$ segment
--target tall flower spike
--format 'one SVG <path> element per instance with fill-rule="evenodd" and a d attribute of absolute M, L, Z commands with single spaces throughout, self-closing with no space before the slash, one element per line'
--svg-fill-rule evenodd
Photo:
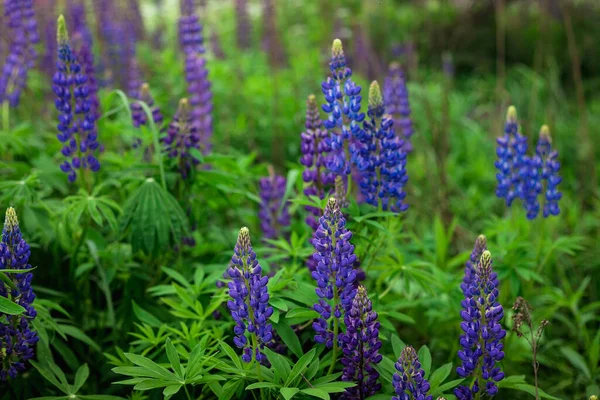
<path fill-rule="evenodd" d="M 362 96 L 360 95 L 361 87 L 355 84 L 352 78 L 352 71 L 347 65 L 341 40 L 335 39 L 332 46 L 332 55 L 330 65 L 331 76 L 322 83 L 322 90 L 326 102 L 322 107 L 323 111 L 328 114 L 328 118 L 324 121 L 324 125 L 329 131 L 328 143 L 331 149 L 331 156 L 328 161 L 328 168 L 336 175 L 342 176 L 345 182 L 351 171 L 351 156 L 356 150 L 352 143 L 352 138 L 358 135 L 361 129 L 360 124 L 365 118 L 365 114 L 360 112 Z"/>
<path fill-rule="evenodd" d="M 356 291 L 354 284 L 356 278 L 354 246 L 350 242 L 353 233 L 345 228 L 346 221 L 335 198 L 330 198 L 322 216 L 319 221 L 319 226 L 315 233 L 313 244 L 316 250 L 313 256 L 317 264 L 316 269 L 311 273 L 317 284 L 316 293 L 320 300 L 314 305 L 314 309 L 320 314 L 320 318 L 312 324 L 316 334 L 314 338 L 317 343 L 324 344 L 329 348 L 337 346 L 340 320 L 350 307 Z"/>
<path fill-rule="evenodd" d="M 288 227 L 290 223 L 289 202 L 282 204 L 282 200 L 285 194 L 286 186 L 286 178 L 275 174 L 271 167 L 270 176 L 261 178 L 259 182 L 261 203 L 259 217 L 264 239 L 276 239 L 281 237 L 284 229 Z"/>
<path fill-rule="evenodd" d="M 358 289 L 351 306 L 345 317 L 346 333 L 341 336 L 343 356 L 341 361 L 344 366 L 342 377 L 342 381 L 356 382 L 357 386 L 346 389 L 341 398 L 348 400 L 365 399 L 377 393 L 382 386 L 378 382 L 379 375 L 374 366 L 382 361 L 382 357 L 379 353 L 382 344 L 378 337 L 380 324 L 377 320 L 377 313 L 372 310 L 372 302 L 368 297 L 366 289 L 361 285 Z"/>
<path fill-rule="evenodd" d="M 370 86 L 369 95 L 368 117 L 363 124 L 363 129 L 357 137 L 360 144 L 360 148 L 355 157 L 356 164 L 360 171 L 362 176 L 360 185 L 361 191 L 367 203 L 377 207 L 395 212 L 403 212 L 409 207 L 404 201 L 406 194 L 404 190 L 408 177 L 406 170 L 406 154 L 402 149 L 402 141 L 395 137 L 392 119 L 386 114 L 379 86 L 375 80 Z"/>
<path fill-rule="evenodd" d="M 496 364 L 504 358 L 503 345 L 501 341 L 506 334 L 500 323 L 504 314 L 503 309 L 497 300 L 499 296 L 497 275 L 492 270 L 492 260 L 490 251 L 484 250 L 477 265 L 475 278 L 469 286 L 465 300 L 461 302 L 462 307 L 461 316 L 463 320 L 461 327 L 463 333 L 460 337 L 461 349 L 457 352 L 462 364 L 455 370 L 461 378 L 473 377 L 470 387 L 463 385 L 456 388 L 454 392 L 459 400 L 471 400 L 480 390 L 486 392 L 490 396 L 494 396 L 498 390 L 496 383 L 504 378 L 504 374 Z"/>
<path fill-rule="evenodd" d="M 88 79 L 81 67 L 76 56 L 72 51 L 70 45 L 64 18 L 61 14 L 58 20 L 57 25 L 58 58 L 57 65 L 57 71 L 54 76 L 52 88 L 56 96 L 55 105 L 59 113 L 58 133 L 57 137 L 63 144 L 62 154 L 67 158 L 60 166 L 61 170 L 68 174 L 69 182 L 74 182 L 76 178 L 76 170 L 82 171 L 88 169 L 96 173 L 100 168 L 100 164 L 94 153 L 98 149 L 97 134 L 95 126 L 95 118 L 89 97 L 90 93 L 87 83 Z"/>
<path fill-rule="evenodd" d="M 300 163 L 306 167 L 303 173 L 303 180 L 307 185 L 304 190 L 305 196 L 316 196 L 322 199 L 331 189 L 333 183 L 334 177 L 326 168 L 326 163 L 330 148 L 327 142 L 327 131 L 323 128 L 323 124 L 319 114 L 319 110 L 314 95 L 309 95 L 306 104 L 307 108 L 306 115 L 305 130 L 301 135 L 301 154 Z M 321 214 L 321 209 L 310 206 L 306 206 L 306 210 L 310 213 L 307 217 L 305 221 L 315 231 L 319 225 L 318 220 Z"/>
<path fill-rule="evenodd" d="M 550 135 L 550 131 L 547 125 L 543 125 L 541 129 L 536 151 L 536 155 L 540 158 L 542 162 L 541 177 L 546 186 L 544 207 L 543 212 L 544 218 L 553 215 L 557 215 L 561 212 L 557 202 L 562 198 L 562 194 L 556 187 L 561 183 L 562 179 L 559 175 L 560 167 L 560 163 L 558 160 L 558 152 L 552 149 L 552 143 Z"/>
<path fill-rule="evenodd" d="M 186 55 L 185 68 L 185 74 L 188 85 L 189 100 L 191 109 L 190 112 L 191 119 L 198 131 L 200 148 L 203 154 L 207 154 L 211 151 L 213 130 L 212 117 L 212 111 L 213 107 L 212 98 L 211 84 L 208 78 L 208 71 L 206 67 L 206 59 L 198 53 L 191 52 Z"/>
<path fill-rule="evenodd" d="M 414 133 L 414 129 L 411 114 L 408 90 L 406 84 L 405 75 L 399 63 L 395 62 L 390 64 L 388 75 L 385 80 L 384 87 L 384 98 L 386 110 L 392 117 L 398 138 L 402 140 L 401 149 L 408 153 L 412 151 L 412 147 L 411 138 Z"/>
<path fill-rule="evenodd" d="M 0 280 L 0 296 L 7 298 L 26 309 L 23 315 L 11 315 L 0 313 L 0 381 L 5 381 L 9 378 L 16 378 L 17 373 L 25 370 L 25 363 L 34 356 L 35 345 L 39 339 L 36 332 L 32 331 L 29 324 L 38 315 L 32 304 L 35 298 L 31 285 L 33 275 L 30 271 L 25 273 L 11 273 L 6 276 L 15 285 L 12 289 L 4 282 Z M 28 263 L 30 255 L 30 247 L 22 237 L 17 217 L 15 210 L 11 207 L 7 209 L 0 245 L 0 270 L 7 269 L 23 270 L 32 268 Z"/>
<path fill-rule="evenodd" d="M 138 90 L 139 94 L 139 100 L 147 104 L 152 112 L 153 121 L 159 128 L 163 121 L 163 117 L 159 107 L 155 105 L 153 97 L 150 92 L 150 88 L 148 83 L 143 83 Z M 133 124 L 137 129 L 142 125 L 146 125 L 148 121 L 147 116 L 140 103 L 138 102 L 134 102 L 131 104 Z"/>
<path fill-rule="evenodd" d="M 498 182 L 496 191 L 496 195 L 500 198 L 504 198 L 507 206 L 510 207 L 513 201 L 517 198 L 524 198 L 524 190 L 523 180 L 521 174 L 526 161 L 527 145 L 527 139 L 519 132 L 519 128 L 517 120 L 517 111 L 513 105 L 508 108 L 504 135 L 497 139 L 497 147 L 496 152 L 499 159 L 495 162 L 495 166 L 498 171 L 496 176 Z"/>
<path fill-rule="evenodd" d="M 163 143 L 166 151 L 169 157 L 177 160 L 179 170 L 183 179 L 187 179 L 190 175 L 194 167 L 199 164 L 199 160 L 189 151 L 194 148 L 200 150 L 200 138 L 196 127 L 193 123 L 190 114 L 188 98 L 185 98 L 180 100 L 178 109 L 173 120 L 169 125 L 166 137 L 163 138 Z"/>
<path fill-rule="evenodd" d="M 432 400 L 432 396 L 427 394 L 430 388 L 430 384 L 424 377 L 425 373 L 421 366 L 418 356 L 414 348 L 410 346 L 406 346 L 403 350 L 398 360 L 395 365 L 397 372 L 393 375 L 392 382 L 397 396 L 392 397 L 392 400 L 407 400 L 411 399 L 428 400 Z"/>
<path fill-rule="evenodd" d="M 205 50 L 203 44 L 202 27 L 200 24 L 198 15 L 195 12 L 193 5 L 188 3 L 190 1 L 182 1 L 181 14 L 179 20 L 179 39 L 180 45 L 185 54 L 196 53 L 203 54 Z"/>
<path fill-rule="evenodd" d="M 243 227 L 240 231 L 228 272 L 231 279 L 228 283 L 229 293 L 232 299 L 227 304 L 235 324 L 234 330 L 235 336 L 233 340 L 236 346 L 243 349 L 242 361 L 249 363 L 254 359 L 260 363 L 267 364 L 268 360 L 261 350 L 273 340 L 272 325 L 267 321 L 273 313 L 273 308 L 269 306 L 269 296 L 267 288 L 268 276 L 262 276 L 262 269 L 256 258 L 256 254 L 252 249 L 248 227 Z"/>
<path fill-rule="evenodd" d="M 484 251 L 487 250 L 487 241 L 485 235 L 479 235 L 475 242 L 474 248 L 469 258 L 465 264 L 465 274 L 463 279 L 463 283 L 460 285 L 464 295 L 467 296 L 470 291 L 470 288 L 475 278 L 476 274 L 476 266 L 480 259 Z"/>

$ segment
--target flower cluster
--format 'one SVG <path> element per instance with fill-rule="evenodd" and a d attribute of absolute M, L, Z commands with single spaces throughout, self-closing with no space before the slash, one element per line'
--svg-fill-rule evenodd
<path fill-rule="evenodd" d="M 496 383 L 504 378 L 504 374 L 496 364 L 504 358 L 503 345 L 500 341 L 507 335 L 500 322 L 504 315 L 503 308 L 497 300 L 499 296 L 497 275 L 492 270 L 492 264 L 491 253 L 485 249 L 477 265 L 475 278 L 470 284 L 465 298 L 461 304 L 463 308 L 461 312 L 462 321 L 461 326 L 463 333 L 460 338 L 461 350 L 457 351 L 462 364 L 456 370 L 461 378 L 473 377 L 473 382 L 471 386 L 460 386 L 455 389 L 455 394 L 459 400 L 465 400 L 470 399 L 481 390 L 486 392 L 490 396 L 494 396 L 498 390 Z"/>
<path fill-rule="evenodd" d="M 342 381 L 356 382 L 357 386 L 347 389 L 341 398 L 349 400 L 368 398 L 376 393 L 382 386 L 377 382 L 379 375 L 374 366 L 382 361 L 382 355 L 378 353 L 382 344 L 378 337 L 380 324 L 377 320 L 377 313 L 373 311 L 371 301 L 368 297 L 366 289 L 361 285 L 358 289 L 351 306 L 345 317 L 346 333 L 341 336 L 343 356 L 341 361 L 344 366 L 342 377 Z"/>
<path fill-rule="evenodd" d="M 505 135 L 497 140 L 498 145 L 497 150 L 498 160 L 494 163 L 498 171 L 497 176 L 498 184 L 496 192 L 497 196 L 506 200 L 506 204 L 510 207 L 515 198 L 521 198 L 529 219 L 535 219 L 539 213 L 540 208 L 539 195 L 545 190 L 545 199 L 543 211 L 544 217 L 560 214 L 558 203 L 562 195 L 557 188 L 562 179 L 558 174 L 560 167 L 557 151 L 552 149 L 549 129 L 546 125 L 542 126 L 534 156 L 527 156 L 527 139 L 519 133 L 515 109 L 512 105 L 508 111 L 505 129 Z"/>
<path fill-rule="evenodd" d="M 331 155 L 328 161 L 328 168 L 335 174 L 346 178 L 351 172 L 351 159 L 355 149 L 351 142 L 361 129 L 360 124 L 365 119 L 365 114 L 361 112 L 361 87 L 355 84 L 352 78 L 352 71 L 347 65 L 341 40 L 335 39 L 332 46 L 332 56 L 330 64 L 331 75 L 322 84 L 322 89 L 326 102 L 322 107 L 323 111 L 328 114 L 328 118 L 324 122 L 324 127 L 329 130 L 328 144 L 331 150 Z"/>
<path fill-rule="evenodd" d="M 54 76 L 52 88 L 56 96 L 55 105 L 59 113 L 59 122 L 57 126 L 59 133 L 57 137 L 63 145 L 62 153 L 67 159 L 60 166 L 62 171 L 68 174 L 69 181 L 74 182 L 76 178 L 76 171 L 88 169 L 94 172 L 99 170 L 100 164 L 93 152 L 98 149 L 97 134 L 95 127 L 95 118 L 89 97 L 90 93 L 87 83 L 88 79 L 80 65 L 76 56 L 70 47 L 64 18 L 61 14 L 58 20 L 57 27 L 58 56 L 57 71 Z"/>
<path fill-rule="evenodd" d="M 282 230 L 289 226 L 290 222 L 289 206 L 289 202 L 282 203 L 286 188 L 286 177 L 275 175 L 274 171 L 270 176 L 261 178 L 259 182 L 260 190 L 261 205 L 259 213 L 259 218 L 261 222 L 261 227 L 264 239 L 276 239 L 282 236 Z"/>
<path fill-rule="evenodd" d="M 319 226 L 314 234 L 313 244 L 316 250 L 313 256 L 317 264 L 316 269 L 311 273 L 317 284 L 316 293 L 320 299 L 313 308 L 321 315 L 312 325 L 316 333 L 314 338 L 317 343 L 324 344 L 329 348 L 333 347 L 339 332 L 339 323 L 345 312 L 351 307 L 356 291 L 354 283 L 356 278 L 354 246 L 350 242 L 353 233 L 345 227 L 346 221 L 335 198 L 330 198 L 322 216 L 319 221 Z"/>
<path fill-rule="evenodd" d="M 410 346 L 406 346 L 403 350 L 398 360 L 395 364 L 395 367 L 398 372 L 393 375 L 392 382 L 397 396 L 392 397 L 392 400 L 407 400 L 411 399 L 426 400 L 432 400 L 432 396 L 427 394 L 430 388 L 430 384 L 424 377 L 425 373 L 421 366 L 418 356 L 414 348 Z"/>
<path fill-rule="evenodd" d="M 198 53 L 187 53 L 185 63 L 185 74 L 188 85 L 189 100 L 191 109 L 190 115 L 198 133 L 200 141 L 199 143 L 202 154 L 209 154 L 211 147 L 212 135 L 213 131 L 212 114 L 212 97 L 211 84 L 208 78 L 208 71 L 206 67 L 206 59 Z"/>
<path fill-rule="evenodd" d="M 32 304 L 35 296 L 31 286 L 33 275 L 30 271 L 24 273 L 11 273 L 5 274 L 13 286 L 9 286 L 4 281 L 0 280 L 0 296 L 7 298 L 25 309 L 23 315 L 11 315 L 0 313 L 0 381 L 6 381 L 9 377 L 15 379 L 18 372 L 25 370 L 25 363 L 34 356 L 34 347 L 39 339 L 36 332 L 31 330 L 29 323 L 38 315 Z M 26 270 L 32 268 L 29 264 L 30 247 L 22 237 L 15 210 L 11 207 L 6 212 L 6 216 L 0 244 L 0 270 Z"/>
<path fill-rule="evenodd" d="M 384 98 L 386 111 L 390 114 L 396 129 L 401 130 L 402 138 L 402 150 L 406 152 L 411 152 L 413 148 L 410 140 L 414 132 L 413 123 L 411 117 L 411 111 L 409 101 L 409 96 L 404 73 L 399 63 L 392 63 L 389 68 L 388 75 L 385 80 L 384 87 Z"/>
<path fill-rule="evenodd" d="M 190 175 L 194 166 L 198 165 L 199 161 L 192 153 L 191 149 L 200 149 L 200 138 L 195 125 L 192 121 L 190 113 L 188 100 L 185 98 L 180 100 L 178 109 L 173 120 L 169 125 L 166 136 L 162 140 L 166 151 L 169 157 L 177 160 L 179 170 L 183 179 L 187 179 Z"/>
<path fill-rule="evenodd" d="M 406 154 L 401 148 L 402 140 L 397 138 L 394 132 L 392 119 L 385 115 L 385 109 L 378 84 L 375 80 L 370 87 L 369 94 L 368 119 L 364 121 L 363 128 L 357 136 L 360 145 L 355 158 L 357 166 L 361 173 L 361 180 L 360 185 L 361 191 L 367 203 L 377 207 L 381 203 L 382 209 L 397 212 L 405 211 L 409 206 L 404 202 L 406 195 L 403 189 L 408 179 L 406 171 Z"/>
<path fill-rule="evenodd" d="M 465 274 L 463 278 L 463 282 L 460 286 L 466 298 L 470 290 L 470 287 L 475 279 L 476 273 L 476 266 L 480 259 L 484 251 L 487 250 L 487 241 L 485 235 L 479 235 L 476 240 L 473 251 L 471 253 L 469 258 L 465 264 Z"/>
<path fill-rule="evenodd" d="M 199 18 L 195 12 L 193 5 L 189 0 L 185 0 L 181 2 L 181 14 L 179 20 L 179 39 L 180 45 L 184 53 L 197 53 L 201 54 L 205 51 L 203 43 L 202 28 L 199 22 Z"/>
<path fill-rule="evenodd" d="M 163 118 L 162 114 L 159 107 L 155 105 L 153 97 L 150 92 L 148 83 L 143 83 L 140 87 L 138 92 L 139 100 L 145 103 L 149 107 L 152 112 L 152 117 L 155 124 L 159 126 L 162 124 Z M 135 102 L 131 104 L 133 124 L 137 129 L 148 122 L 146 113 L 139 102 Z"/>
<path fill-rule="evenodd" d="M 11 38 L 7 55 L 0 76 L 0 104 L 6 101 L 12 107 L 17 107 L 21 93 L 26 83 L 28 72 L 34 65 L 36 54 L 34 45 L 38 43 L 40 39 L 37 29 L 37 23 L 33 7 L 33 0 L 4 0 L 4 15 L 6 19 L 8 28 L 6 36 Z"/>
<path fill-rule="evenodd" d="M 267 290 L 268 276 L 262 276 L 262 269 L 257 260 L 251 245 L 248 227 L 243 227 L 240 231 L 231 262 L 232 266 L 228 270 L 228 275 L 232 280 L 228 282 L 229 294 L 232 299 L 228 301 L 227 305 L 236 324 L 234 330 L 235 336 L 233 340 L 236 346 L 243 349 L 242 361 L 249 363 L 254 359 L 260 363 L 267 364 L 268 360 L 261 350 L 273 340 L 272 325 L 267 321 L 273 313 L 273 308 L 269 306 L 269 295 Z"/>
<path fill-rule="evenodd" d="M 308 184 L 303 191 L 306 196 L 316 196 L 322 199 L 330 191 L 334 181 L 334 177 L 326 168 L 326 163 L 330 148 L 327 142 L 328 131 L 323 128 L 323 124 L 319 114 L 319 110 L 314 95 L 308 95 L 307 104 L 305 130 L 301 135 L 301 154 L 300 163 L 306 167 L 302 174 L 304 182 Z M 321 210 L 317 207 L 307 206 L 306 209 L 310 214 L 306 217 L 306 223 L 315 231 L 319 225 L 318 219 L 321 214 Z"/>

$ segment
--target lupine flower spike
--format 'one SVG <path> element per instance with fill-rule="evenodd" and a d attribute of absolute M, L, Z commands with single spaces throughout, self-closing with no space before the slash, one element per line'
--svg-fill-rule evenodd
<path fill-rule="evenodd" d="M 261 222 L 261 227 L 264 239 L 276 239 L 281 237 L 284 229 L 288 227 L 290 223 L 289 202 L 282 204 L 282 200 L 286 190 L 286 178 L 275 174 L 271 166 L 269 177 L 262 177 L 259 182 L 260 190 L 261 205 L 259 213 L 259 218 Z"/>
<path fill-rule="evenodd" d="M 372 310 L 372 302 L 368 297 L 366 289 L 361 285 L 358 289 L 351 306 L 345 317 L 346 333 L 341 336 L 343 356 L 341 361 L 344 367 L 342 377 L 342 381 L 356 382 L 357 386 L 347 389 L 340 399 L 347 400 L 365 399 L 378 392 L 382 385 L 378 383 L 379 373 L 375 370 L 375 365 L 382 361 L 382 357 L 379 353 L 382 344 L 378 337 L 380 324 L 377 320 L 377 313 Z"/>
<path fill-rule="evenodd" d="M 355 158 L 357 166 L 361 172 L 362 177 L 360 185 L 361 191 L 365 198 L 367 203 L 377 207 L 395 212 L 405 211 L 409 206 L 404 202 L 406 195 L 403 189 L 408 179 L 406 171 L 406 154 L 402 149 L 402 141 L 396 138 L 393 127 L 393 122 L 389 115 L 385 115 L 385 108 L 378 83 L 374 81 L 370 86 L 369 95 L 368 119 L 364 121 L 363 128 L 357 137 L 360 143 L 360 149 Z"/>
<path fill-rule="evenodd" d="M 360 124 L 365 119 L 365 114 L 360 112 L 362 96 L 360 95 L 361 87 L 355 84 L 352 78 L 352 71 L 347 65 L 341 41 L 335 38 L 332 47 L 332 56 L 330 64 L 331 75 L 321 84 L 326 103 L 322 107 L 323 111 L 328 114 L 328 118 L 324 121 L 324 125 L 329 131 L 328 143 L 331 149 L 331 156 L 328 161 L 328 168 L 336 175 L 342 176 L 345 182 L 351 171 L 351 156 L 356 150 L 351 143 L 353 136 L 357 135 L 361 129 Z"/>
<path fill-rule="evenodd" d="M 73 183 L 76 179 L 76 170 L 83 172 L 86 168 L 96 173 L 100 168 L 100 164 L 95 155 L 95 151 L 99 148 L 95 126 L 95 117 L 89 96 L 88 78 L 82 69 L 76 56 L 71 49 L 64 17 L 61 15 L 58 20 L 57 25 L 58 58 L 57 65 L 57 71 L 54 76 L 52 88 L 56 96 L 55 104 L 59 114 L 59 122 L 57 126 L 59 133 L 57 137 L 64 145 L 61 153 L 68 159 L 60 165 L 62 171 L 68 174 L 69 181 Z"/>
<path fill-rule="evenodd" d="M 319 226 L 312 241 L 316 251 L 313 256 L 317 263 L 316 269 L 312 272 L 312 276 L 316 281 L 317 285 L 316 292 L 320 300 L 313 308 L 321 315 L 313 324 L 315 332 L 315 341 L 335 350 L 331 370 L 332 372 L 335 362 L 340 330 L 340 320 L 351 306 L 356 290 L 354 283 L 356 278 L 354 246 L 350 242 L 353 233 L 346 229 L 346 221 L 335 198 L 330 198 L 322 216 L 319 221 Z"/>
<path fill-rule="evenodd" d="M 391 115 L 398 138 L 402 140 L 402 150 L 408 153 L 412 151 L 412 147 L 411 138 L 414 133 L 414 129 L 412 120 L 409 100 L 409 96 L 404 73 L 399 63 L 395 62 L 390 64 L 388 75 L 385 80 L 384 87 L 384 100 L 387 113 Z"/>
<path fill-rule="evenodd" d="M 470 400 L 479 393 L 494 396 L 498 391 L 496 384 L 504 378 L 504 374 L 496 364 L 504 358 L 503 345 L 501 341 L 506 334 L 500 323 L 504 314 L 502 306 L 498 302 L 499 293 L 497 275 L 493 272 L 491 253 L 485 249 L 476 267 L 475 279 L 470 283 L 465 300 L 461 302 L 463 309 L 461 313 L 462 320 L 461 327 L 463 333 L 460 338 L 461 350 L 457 351 L 462 364 L 457 369 L 458 375 L 462 378 L 473 377 L 470 386 L 461 385 L 453 391 L 459 400 Z"/>
<path fill-rule="evenodd" d="M 327 139 L 328 132 L 323 128 L 323 124 L 319 114 L 319 110 L 314 95 L 309 95 L 307 101 L 307 108 L 306 115 L 305 130 L 301 135 L 301 149 L 302 155 L 299 162 L 306 167 L 303 173 L 303 180 L 307 185 L 304 190 L 305 196 L 316 196 L 322 199 L 330 191 L 334 181 L 334 177 L 326 168 L 326 164 L 330 149 Z M 319 225 L 318 219 L 321 214 L 321 210 L 315 207 L 307 206 L 306 209 L 310 214 L 306 219 L 306 223 L 315 231 Z"/>
<path fill-rule="evenodd" d="M 163 117 L 159 107 L 155 105 L 153 97 L 150 92 L 150 88 L 148 83 L 143 83 L 139 89 L 139 100 L 147 104 L 152 112 L 153 121 L 159 128 L 162 123 Z M 137 102 L 133 102 L 131 106 L 132 112 L 133 125 L 138 128 L 143 125 L 146 125 L 148 121 L 147 116 L 144 110 L 141 105 Z"/>
<path fill-rule="evenodd" d="M 471 285 L 472 285 L 476 275 L 476 267 L 478 263 L 481 258 L 483 251 L 487 250 L 487 241 L 485 235 L 479 235 L 476 240 L 473 250 L 469 258 L 465 264 L 465 274 L 463 279 L 463 283 L 460 285 L 464 295 L 467 296 L 470 290 Z"/>
<path fill-rule="evenodd" d="M 557 202 L 562 198 L 562 193 L 557 188 L 562 179 L 558 174 L 560 170 L 560 163 L 558 160 L 558 152 L 552 149 L 552 144 L 549 127 L 545 124 L 541 129 L 536 151 L 536 155 L 542 160 L 541 178 L 545 185 L 545 200 L 543 212 L 544 218 L 553 215 L 557 215 L 561 212 Z"/>
<path fill-rule="evenodd" d="M 229 293 L 232 299 L 228 301 L 227 305 L 236 324 L 234 328 L 235 336 L 233 340 L 236 346 L 243 349 L 242 361 L 248 363 L 254 360 L 267 365 L 268 361 L 262 351 L 273 339 L 272 325 L 267 321 L 273 313 L 273 308 L 269 306 L 269 295 L 267 290 L 268 276 L 262 276 L 262 269 L 256 258 L 256 253 L 253 251 L 248 228 L 244 227 L 240 230 L 228 274 L 231 279 L 228 283 Z"/>
<path fill-rule="evenodd" d="M 10 287 L 0 279 L 0 296 L 13 301 L 25 309 L 25 313 L 21 315 L 11 315 L 0 313 L 0 381 L 5 381 L 9 378 L 16 378 L 18 372 L 24 371 L 26 362 L 33 358 L 35 345 L 39 339 L 36 332 L 32 331 L 29 324 L 38 315 L 32 304 L 35 298 L 31 285 L 33 276 L 31 272 L 6 274 L 14 287 Z M 15 210 L 11 207 L 7 209 L 0 245 L 0 270 L 10 269 L 15 270 L 24 270 L 32 268 L 29 264 L 30 248 L 22 236 Z"/>
<path fill-rule="evenodd" d="M 524 189 L 523 181 L 521 177 L 521 171 L 526 161 L 527 145 L 527 139 L 519 132 L 519 128 L 517 120 L 517 111 L 513 105 L 508 108 L 504 135 L 497 139 L 497 151 L 498 160 L 494 163 L 498 172 L 496 176 L 498 182 L 496 191 L 496 195 L 500 198 L 504 198 L 507 206 L 510 207 L 513 201 L 517 198 L 524 198 Z"/>
<path fill-rule="evenodd" d="M 183 179 L 188 179 L 195 166 L 199 164 L 199 160 L 192 154 L 191 149 L 200 149 L 199 143 L 200 138 L 196 127 L 191 120 L 188 100 L 185 98 L 180 100 L 178 109 L 173 120 L 169 125 L 167 132 L 167 136 L 163 139 L 166 151 L 169 157 L 177 160 L 179 171 Z"/>
<path fill-rule="evenodd" d="M 403 350 L 398 360 L 395 365 L 397 372 L 393 375 L 392 382 L 396 395 L 391 400 L 432 400 L 432 396 L 427 394 L 430 388 L 430 384 L 424 377 L 425 373 L 421 366 L 418 356 L 414 348 L 410 346 L 406 346 Z"/>

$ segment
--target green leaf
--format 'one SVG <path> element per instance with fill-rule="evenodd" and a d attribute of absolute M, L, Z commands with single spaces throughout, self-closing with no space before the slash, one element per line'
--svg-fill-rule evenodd
<path fill-rule="evenodd" d="M 14 303 L 5 297 L 1 296 L 0 297 L 0 313 L 2 313 L 10 315 L 19 315 L 24 313 L 25 309 L 21 306 L 17 304 Z"/>
<path fill-rule="evenodd" d="M 584 358 L 578 353 L 574 350 L 570 348 L 566 347 L 561 347 L 560 350 L 561 352 L 573 366 L 581 371 L 589 381 L 591 378 L 591 374 L 586 363 Z"/>
<path fill-rule="evenodd" d="M 87 380 L 89 376 L 89 369 L 87 363 L 79 367 L 79 368 L 76 373 L 75 379 L 73 387 L 73 393 L 77 393 L 85 383 Z"/>
<path fill-rule="evenodd" d="M 301 392 L 311 396 L 319 398 L 325 400 L 330 400 L 330 397 L 328 393 L 321 389 L 315 388 L 309 388 L 307 389 L 302 389 Z"/>
<path fill-rule="evenodd" d="M 274 325 L 274 328 L 281 338 L 286 346 L 298 357 L 301 357 L 303 353 L 301 342 L 295 332 L 285 321 L 282 321 Z"/>
<path fill-rule="evenodd" d="M 57 388 L 67 395 L 71 394 L 70 393 L 70 387 L 61 382 L 58 381 L 54 373 L 50 369 L 43 365 L 33 360 L 30 360 L 31 365 L 48 381 Z"/>
<path fill-rule="evenodd" d="M 149 377 L 159 379 L 163 379 L 169 381 L 173 381 L 177 382 L 179 381 L 176 376 L 165 368 L 160 366 L 153 361 L 145 357 L 138 355 L 130 353 L 125 353 L 125 356 L 133 363 L 138 366 L 145 368 Z"/>
<path fill-rule="evenodd" d="M 276 383 L 266 382 L 257 382 L 246 386 L 246 390 L 250 390 L 266 388 L 276 388 L 280 386 L 275 384 Z"/>
<path fill-rule="evenodd" d="M 402 351 L 406 346 L 406 345 L 397 335 L 393 334 L 391 337 L 391 342 L 394 354 L 395 357 L 399 357 Z"/>
<path fill-rule="evenodd" d="M 77 327 L 70 325 L 58 325 L 59 327 L 65 334 L 83 342 L 91 347 L 96 351 L 101 352 L 100 346 L 96 343 L 87 335 Z"/>
<path fill-rule="evenodd" d="M 239 370 L 243 370 L 242 364 L 241 364 L 239 356 L 237 354 L 230 345 L 220 340 L 219 345 L 221 348 L 228 356 Z"/>
<path fill-rule="evenodd" d="M 170 339 L 171 338 L 167 338 L 165 346 L 167 356 L 171 366 L 176 375 L 181 379 L 184 379 L 184 371 L 182 365 L 181 365 L 179 356 L 177 352 Z"/>
<path fill-rule="evenodd" d="M 284 378 L 288 376 L 291 372 L 291 368 L 289 364 L 285 358 L 279 354 L 276 353 L 267 348 L 264 353 L 267 355 L 268 359 L 272 365 L 272 369 L 274 372 L 275 380 L 279 382 L 284 382 Z"/>
<path fill-rule="evenodd" d="M 167 399 L 179 392 L 182 387 L 182 385 L 170 385 L 172 386 L 168 386 L 164 389 L 163 394 Z"/>
<path fill-rule="evenodd" d="M 307 367 L 314 357 L 317 349 L 313 348 L 306 354 L 302 356 L 294 366 L 291 371 L 286 380 L 285 386 L 289 386 Z"/>
<path fill-rule="evenodd" d="M 535 397 L 535 388 L 533 385 L 525 384 L 518 384 L 511 387 L 513 389 L 522 391 L 528 393 L 533 396 Z M 543 398 L 553 400 L 561 400 L 561 399 L 550 395 L 545 392 L 541 389 L 538 389 L 540 399 L 541 398 Z"/>
<path fill-rule="evenodd" d="M 448 377 L 451 372 L 453 363 L 451 362 L 442 366 L 433 372 L 429 380 L 432 389 L 436 388 Z"/>
<path fill-rule="evenodd" d="M 282 387 L 280 390 L 280 392 L 284 398 L 286 400 L 288 400 L 292 398 L 296 394 L 301 390 L 297 388 Z"/>
<path fill-rule="evenodd" d="M 434 391 L 432 391 L 432 395 L 436 394 L 440 394 L 444 393 L 448 390 L 453 388 L 457 386 L 465 380 L 462 378 L 458 379 L 447 382 L 440 386 Z"/>
<path fill-rule="evenodd" d="M 432 359 L 430 352 L 427 346 L 423 346 L 419 349 L 418 356 L 419 360 L 425 373 L 425 377 L 426 379 L 429 375 L 431 367 Z"/>
<path fill-rule="evenodd" d="M 132 300 L 132 304 L 134 313 L 138 319 L 142 322 L 147 324 L 152 327 L 157 328 L 163 325 L 161 321 L 153 315 L 139 306 L 138 306 L 136 302 Z"/>

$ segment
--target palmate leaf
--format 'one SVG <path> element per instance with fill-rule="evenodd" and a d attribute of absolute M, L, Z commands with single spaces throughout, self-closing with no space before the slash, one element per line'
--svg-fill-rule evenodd
<path fill-rule="evenodd" d="M 177 242 L 188 233 L 188 221 L 184 212 L 173 196 L 162 188 L 153 178 L 149 178 L 136 189 L 125 204 L 120 226 L 122 232 L 128 231 L 132 247 L 134 253 L 139 251 L 149 254 L 155 254 Z"/>

